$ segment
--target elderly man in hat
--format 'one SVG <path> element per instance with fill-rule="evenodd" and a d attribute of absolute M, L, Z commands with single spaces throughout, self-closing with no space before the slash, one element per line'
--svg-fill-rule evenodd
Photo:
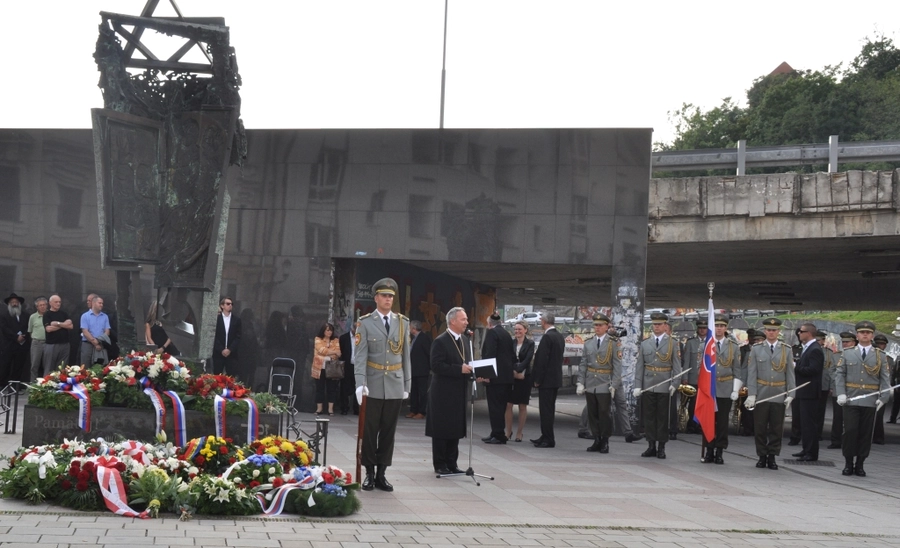
<path fill-rule="evenodd" d="M 609 453 L 609 438 L 612 432 L 611 399 L 616 390 L 621 388 L 621 363 L 622 353 L 619 342 L 608 335 L 610 320 L 605 314 L 598 313 L 593 315 L 593 325 L 595 336 L 585 342 L 583 356 L 577 373 L 576 390 L 578 395 L 585 394 L 588 423 L 595 442 L 586 450 L 590 452 Z"/>
<path fill-rule="evenodd" d="M 483 442 L 490 444 L 505 444 L 508 440 L 505 430 L 505 414 L 508 400 L 513 383 L 513 370 L 516 356 L 514 343 L 512 337 L 501 324 L 501 316 L 495 311 L 488 319 L 489 328 L 485 333 L 482 349 L 482 359 L 494 358 L 496 362 L 496 378 L 486 380 L 486 393 L 491 431 L 489 436 L 482 438 Z"/>
<path fill-rule="evenodd" d="M 873 443 L 881 445 L 885 444 L 884 423 L 884 419 L 885 407 L 881 407 L 876 414 L 873 439 Z M 887 337 L 882 334 L 876 334 L 873 339 L 873 345 L 884 352 L 888 343 Z M 899 383 L 893 382 L 895 363 L 893 358 L 885 352 L 885 356 L 890 367 L 892 379 L 891 384 L 892 386 Z"/>
<path fill-rule="evenodd" d="M 28 331 L 28 317 L 21 308 L 25 299 L 13 293 L 3 301 L 7 306 L 8 314 L 0 314 L 0 335 L 2 339 L 0 349 L 0 388 L 5 387 L 11 381 L 22 381 L 28 378 L 30 350 Z"/>
<path fill-rule="evenodd" d="M 867 476 L 863 465 L 870 452 L 875 418 L 876 414 L 890 398 L 890 369 L 885 352 L 871 345 L 876 325 L 870 321 L 861 321 L 856 324 L 857 338 L 860 344 L 844 351 L 836 369 L 835 382 L 838 404 L 844 407 L 844 430 L 842 444 L 842 451 L 845 458 L 845 466 L 841 473 L 846 476 L 855 475 L 862 477 Z M 858 396 L 863 396 L 858 399 L 852 399 Z"/>
<path fill-rule="evenodd" d="M 384 278 L 374 284 L 373 289 L 376 311 L 359 318 L 355 338 L 355 360 L 354 364 L 357 400 L 361 403 L 364 396 L 368 396 L 364 425 L 361 461 L 366 475 L 362 485 L 363 490 L 372 490 L 376 487 L 385 491 L 393 491 L 393 487 L 385 477 L 385 471 L 392 463 L 395 433 L 403 401 L 408 397 L 411 384 L 411 372 L 408 318 L 392 311 L 396 296 L 399 292 L 397 283 L 392 278 Z"/>
<path fill-rule="evenodd" d="M 653 335 L 642 342 L 638 351 L 634 377 L 634 385 L 633 394 L 635 398 L 641 398 L 641 403 L 645 434 L 648 441 L 648 449 L 642 453 L 641 457 L 656 457 L 662 459 L 666 458 L 665 447 L 668 435 L 670 399 L 680 382 L 681 366 L 680 344 L 667 334 L 668 315 L 657 312 L 651 314 L 651 318 Z"/>

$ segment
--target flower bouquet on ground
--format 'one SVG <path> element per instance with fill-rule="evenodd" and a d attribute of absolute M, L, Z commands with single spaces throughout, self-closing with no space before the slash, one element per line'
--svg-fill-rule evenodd
<path fill-rule="evenodd" d="M 197 475 L 205 474 L 218 475 L 222 474 L 233 464 L 244 459 L 244 452 L 234 444 L 232 438 L 223 438 L 210 435 L 210 436 L 192 439 L 184 448 L 179 448 L 176 455 L 177 459 L 189 462 L 198 469 Z"/>
<path fill-rule="evenodd" d="M 93 371 L 85 367 L 77 366 L 64 366 L 42 378 L 38 378 L 29 390 L 28 403 L 37 407 L 45 409 L 54 409 L 62 411 L 74 411 L 79 409 L 79 400 L 72 395 L 83 388 L 93 406 L 103 405 L 105 396 L 102 390 L 106 387 L 102 380 Z"/>
<path fill-rule="evenodd" d="M 278 460 L 274 456 L 267 454 L 258 455 L 253 453 L 247 459 L 237 462 L 223 474 L 223 478 L 232 480 L 240 488 L 255 489 L 266 486 L 277 488 L 284 484 L 282 477 L 284 471 Z"/>
<path fill-rule="evenodd" d="M 152 400 L 142 391 L 146 388 L 151 387 L 160 392 L 169 390 L 184 394 L 187 389 L 191 376 L 189 368 L 169 354 L 157 354 L 153 352 L 139 352 L 133 351 L 127 355 L 119 358 L 102 368 L 97 374 L 103 378 L 106 388 L 106 405 L 140 409 L 153 409 Z"/>
<path fill-rule="evenodd" d="M 65 471 L 66 467 L 65 463 L 58 464 L 50 446 L 36 446 L 38 447 L 21 448 L 18 453 L 8 460 L 8 469 L 0 471 L 0 495 L 4 498 L 13 498 L 27 500 L 29 504 L 38 504 L 48 500 L 53 500 L 58 496 L 60 489 L 59 475 Z"/>
<path fill-rule="evenodd" d="M 261 439 L 255 440 L 248 445 L 246 453 L 261 455 L 270 455 L 277 459 L 283 468 L 285 472 L 290 472 L 294 468 L 301 466 L 307 466 L 312 463 L 313 453 L 305 442 L 301 440 L 291 441 L 286 438 L 279 436 L 268 436 Z"/>
<path fill-rule="evenodd" d="M 312 491 L 299 489 L 290 491 L 285 498 L 284 512 L 295 513 L 303 515 L 322 517 L 329 517 L 349 515 L 359 510 L 361 503 L 355 493 L 359 486 L 358 482 L 353 484 L 351 474 L 333 466 L 324 467 L 300 467 L 293 469 L 292 480 L 301 484 L 314 482 L 315 486 Z"/>
<path fill-rule="evenodd" d="M 232 377 L 225 375 L 204 374 L 189 380 L 186 392 L 187 396 L 184 398 L 185 408 L 204 412 L 211 417 L 214 413 L 214 404 L 215 396 L 222 394 L 225 389 L 230 390 L 233 398 L 245 398 L 250 397 L 251 391 L 238 381 Z M 246 417 L 248 413 L 248 405 L 238 401 L 227 401 L 225 409 L 227 415 Z"/>
<path fill-rule="evenodd" d="M 219 515 L 250 515 L 262 513 L 262 509 L 256 497 L 247 489 L 239 487 L 236 483 L 224 478 L 210 475 L 199 475 L 189 483 L 179 486 L 175 502 L 175 512 L 181 515 L 181 519 L 189 519 L 192 514 Z"/>

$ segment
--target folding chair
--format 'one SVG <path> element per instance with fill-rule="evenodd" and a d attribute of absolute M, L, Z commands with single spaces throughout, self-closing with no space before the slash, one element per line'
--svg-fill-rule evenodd
<path fill-rule="evenodd" d="M 296 370 L 296 361 L 290 358 L 283 358 L 279 357 L 274 359 L 270 369 L 269 382 L 269 386 L 268 391 L 285 401 L 293 409 L 294 401 L 293 389 Z"/>

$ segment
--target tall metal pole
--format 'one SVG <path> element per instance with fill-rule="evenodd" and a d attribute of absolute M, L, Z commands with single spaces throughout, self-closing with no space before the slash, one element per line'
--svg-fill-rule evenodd
<path fill-rule="evenodd" d="M 448 4 L 449 0 L 445 0 L 444 28 L 443 43 L 442 75 L 441 84 L 440 111 L 440 129 L 443 129 L 444 125 L 444 111 L 445 93 L 446 71 L 446 56 L 447 34 L 447 20 Z"/>

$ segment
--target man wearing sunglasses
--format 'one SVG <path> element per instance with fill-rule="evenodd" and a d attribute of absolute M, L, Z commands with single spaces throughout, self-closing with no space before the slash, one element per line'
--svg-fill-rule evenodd
<path fill-rule="evenodd" d="M 817 461 L 819 452 L 817 418 L 818 402 L 820 395 L 824 362 L 824 352 L 815 337 L 818 330 L 814 324 L 804 322 L 797 332 L 802 348 L 800 357 L 794 369 L 796 385 L 799 387 L 805 383 L 810 383 L 796 390 L 796 397 L 800 414 L 802 450 L 792 455 L 803 461 Z"/>

